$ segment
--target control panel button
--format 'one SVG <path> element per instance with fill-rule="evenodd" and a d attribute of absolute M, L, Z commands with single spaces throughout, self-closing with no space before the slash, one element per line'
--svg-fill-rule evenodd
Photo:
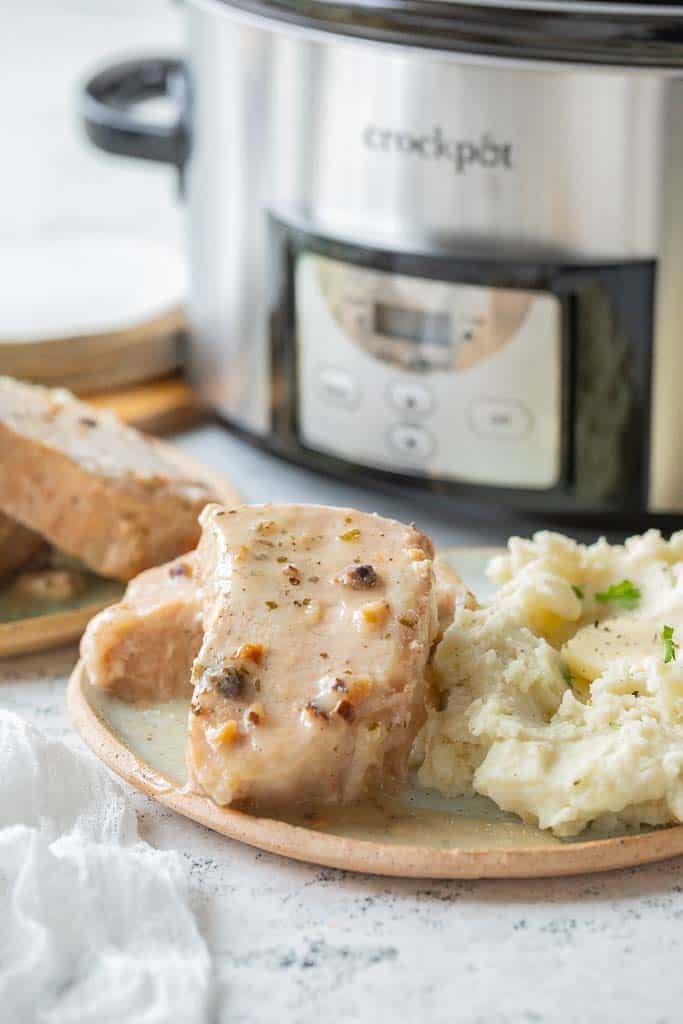
<path fill-rule="evenodd" d="M 523 403 L 513 399 L 480 399 L 471 403 L 467 410 L 468 422 L 474 433 L 483 438 L 506 440 L 520 439 L 528 433 L 532 425 L 532 415 Z"/>
<path fill-rule="evenodd" d="M 324 400 L 337 407 L 352 408 L 357 405 L 360 397 L 360 391 L 351 374 L 341 368 L 325 367 L 318 372 L 318 389 L 321 396 Z"/>
<path fill-rule="evenodd" d="M 396 383 L 390 386 L 389 394 L 390 402 L 398 411 L 408 415 L 428 415 L 434 408 L 434 397 L 429 389 L 422 386 L 403 383 Z"/>
<path fill-rule="evenodd" d="M 435 443 L 431 434 L 420 426 L 409 424 L 398 424 L 390 429 L 388 437 L 391 448 L 397 453 L 407 458 L 421 461 L 428 458 L 433 452 L 435 448 Z"/>

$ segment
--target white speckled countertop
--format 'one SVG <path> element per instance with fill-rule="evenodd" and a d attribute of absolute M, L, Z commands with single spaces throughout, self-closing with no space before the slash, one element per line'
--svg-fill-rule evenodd
<path fill-rule="evenodd" d="M 271 1021 L 301 1024 L 332 1020 L 373 1024 L 378 1021 L 502 1024 L 549 1022 L 672 1024 L 682 1019 L 683 983 L 683 861 L 601 876 L 531 882 L 422 882 L 367 878 L 293 863 L 243 847 L 184 820 L 131 790 L 145 839 L 158 847 L 179 849 L 191 867 L 194 904 L 214 957 L 216 977 L 215 1021 L 250 1024 Z M 3 160 L 0 196 L 0 243 L 79 230 L 144 231 L 146 237 L 176 242 L 181 235 L 180 213 L 173 203 L 173 185 L 167 170 L 109 158 L 85 146 L 72 117 L 77 79 L 105 57 L 173 49 L 181 40 L 179 9 L 160 0 L 59 0 L 28 0 L 3 12 L 2 57 L 4 90 L 1 98 L 4 139 L 12 139 L 12 160 Z M 462 520 L 456 527 L 426 514 L 418 506 L 319 478 L 251 449 L 212 425 L 184 435 L 178 442 L 197 458 L 231 472 L 247 500 L 317 500 L 358 505 L 416 521 L 441 543 L 498 543 L 505 528 Z M 75 648 L 0 662 L 0 702 L 58 738 L 70 733 L 64 698 L 65 680 L 75 661 Z"/>
<path fill-rule="evenodd" d="M 364 877 L 290 862 L 242 846 L 187 821 L 131 790 L 144 838 L 157 847 L 179 849 L 191 868 L 194 906 L 213 955 L 216 974 L 215 1021 L 250 1024 L 274 1021 L 310 1024 L 328 1020 L 373 1024 L 377 1021 L 429 1021 L 438 1024 L 519 1024 L 533 1022 L 672 1024 L 680 1021 L 683 990 L 679 959 L 683 953 L 683 863 L 679 861 L 601 876 L 539 881 L 423 882 Z M 56 738 L 70 733 L 64 698 L 65 680 L 76 658 L 73 648 L 0 663 L 0 703 L 22 715 Z"/>

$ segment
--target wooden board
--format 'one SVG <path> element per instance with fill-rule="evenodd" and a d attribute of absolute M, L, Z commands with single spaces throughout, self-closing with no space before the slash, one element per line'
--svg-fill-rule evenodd
<path fill-rule="evenodd" d="M 66 387 L 80 395 L 130 386 L 171 373 L 181 364 L 185 325 L 183 305 L 186 275 L 181 250 L 133 235 L 109 235 L 90 231 L 74 235 L 57 235 L 48 239 L 0 244 L 0 275 L 4 287 L 0 316 L 0 373 L 44 385 Z"/>
<path fill-rule="evenodd" d="M 180 364 L 185 322 L 183 309 L 177 308 L 166 312 L 147 323 L 103 336 L 71 338 L 29 346 L 0 343 L 0 370 L 3 374 L 48 387 L 64 387 L 81 396 L 89 396 L 94 393 L 129 387 L 157 378 L 177 370 Z"/>
<path fill-rule="evenodd" d="M 77 607 L 10 621 L 0 622 L 0 657 L 39 651 L 77 640 L 92 617 L 103 608 L 119 599 L 126 585 L 97 580 L 92 586 L 92 600 Z M 222 502 L 229 505 L 236 504 L 241 500 L 237 491 L 229 480 L 212 472 L 209 468 L 197 462 L 175 447 L 159 440 L 155 440 L 164 455 L 193 477 L 210 483 Z M 112 585 L 112 591 L 104 600 L 100 591 L 107 585 Z"/>
<path fill-rule="evenodd" d="M 683 826 L 601 838 L 561 840 L 500 811 L 482 797 L 448 801 L 415 788 L 399 798 L 321 812 L 315 821 L 262 817 L 219 806 L 187 785 L 185 770 L 185 735 L 188 702 L 144 705 L 129 704 L 89 685 L 84 667 L 79 662 L 68 684 L 69 712 L 76 731 L 97 756 L 122 778 L 178 813 L 232 839 L 293 859 L 371 874 L 426 878 L 529 878 L 604 871 L 666 859 L 683 853 Z M 458 567 L 470 588 L 481 591 L 481 566 L 493 551 L 480 549 L 458 557 Z"/>
<path fill-rule="evenodd" d="M 89 397 L 88 402 L 97 408 L 113 411 L 123 421 L 145 432 L 158 436 L 185 429 L 201 421 L 206 415 L 205 410 L 186 381 L 178 376 L 172 376 L 164 379 L 109 393 Z"/>

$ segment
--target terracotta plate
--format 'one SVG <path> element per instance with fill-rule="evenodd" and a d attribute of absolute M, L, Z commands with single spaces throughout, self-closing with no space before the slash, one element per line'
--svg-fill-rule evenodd
<path fill-rule="evenodd" d="M 24 598 L 20 599 L 11 594 L 9 587 L 0 585 L 0 657 L 38 651 L 78 639 L 90 619 L 103 608 L 119 599 L 126 586 L 120 582 L 103 579 L 93 574 L 87 574 L 86 589 L 75 598 L 62 602 L 50 602 Z M 225 504 L 234 504 L 242 500 L 230 481 L 213 474 L 211 470 L 190 458 L 174 446 L 155 440 L 166 456 L 197 479 L 208 481 Z"/>
<path fill-rule="evenodd" d="M 430 878 L 536 877 L 609 870 L 663 859 L 683 853 L 683 826 L 630 834 L 561 841 L 500 811 L 485 798 L 447 800 L 413 786 L 398 796 L 323 812 L 315 817 L 291 815 L 277 820 L 220 807 L 188 787 L 185 765 L 186 700 L 151 704 L 128 704 L 90 686 L 83 666 L 79 663 L 70 679 L 68 695 L 70 713 L 75 728 L 97 756 L 125 780 L 178 813 L 227 836 L 274 853 L 317 864 L 374 874 Z M 482 597 L 488 588 L 482 570 L 493 549 L 471 549 L 447 552 L 444 556 L 454 562 L 468 585 Z"/>

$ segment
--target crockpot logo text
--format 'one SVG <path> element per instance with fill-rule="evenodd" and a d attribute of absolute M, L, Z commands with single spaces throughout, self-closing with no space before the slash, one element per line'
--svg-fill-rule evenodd
<path fill-rule="evenodd" d="M 445 137 L 441 128 L 437 126 L 429 134 L 421 134 L 405 131 L 394 131 L 371 124 L 364 129 L 363 140 L 366 147 L 372 151 L 414 156 L 424 160 L 446 160 L 451 163 L 456 174 L 466 173 L 468 169 L 478 167 L 512 169 L 512 144 L 499 142 L 489 133 L 484 133 L 479 140 L 453 140 Z"/>

